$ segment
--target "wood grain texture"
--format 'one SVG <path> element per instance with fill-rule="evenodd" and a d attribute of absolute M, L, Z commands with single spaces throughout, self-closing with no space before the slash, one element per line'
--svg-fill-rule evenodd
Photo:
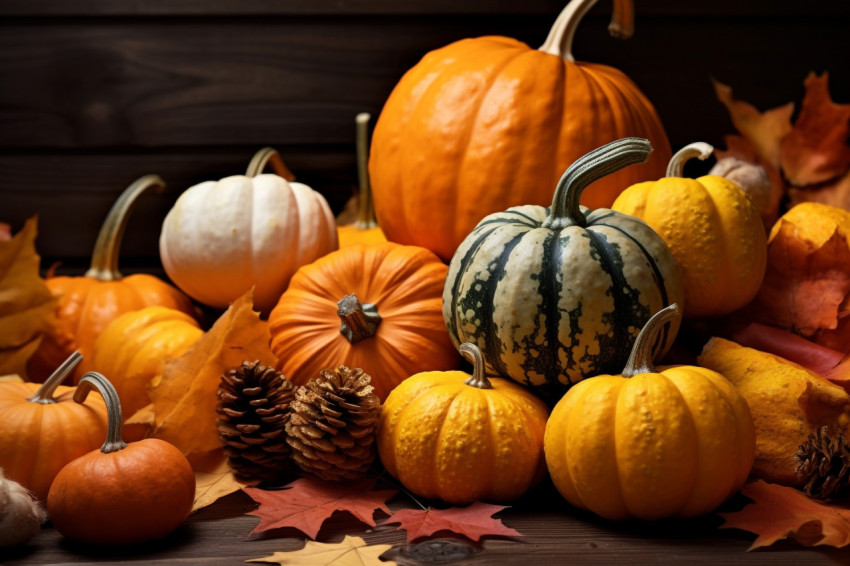
<path fill-rule="evenodd" d="M 441 563 L 470 565 L 643 564 L 681 565 L 704 564 L 731 566 L 746 565 L 834 565 L 846 563 L 846 550 L 822 547 L 808 548 L 784 540 L 769 548 L 746 552 L 755 535 L 736 530 L 719 530 L 722 519 L 715 515 L 689 520 L 611 523 L 570 507 L 547 482 L 496 516 L 507 526 L 516 529 L 525 536 L 514 538 L 485 537 L 479 544 L 444 532 L 408 545 L 404 532 L 391 525 L 370 528 L 346 513 L 335 513 L 324 525 L 318 535 L 319 542 L 338 542 L 347 534 L 363 537 L 369 544 L 390 544 L 394 546 L 382 556 L 404 566 L 421 566 L 432 562 L 415 559 L 412 547 L 450 541 L 459 552 L 459 558 Z M 185 525 L 166 539 L 127 549 L 84 546 L 65 540 L 54 529 L 46 528 L 25 548 L 16 550 L 8 564 L 88 563 L 109 564 L 125 563 L 230 565 L 280 552 L 300 550 L 305 538 L 295 529 L 279 529 L 248 537 L 259 518 L 244 514 L 254 508 L 253 502 L 243 493 L 236 493 L 193 515 Z M 392 510 L 411 504 L 400 495 L 389 503 Z"/>
<path fill-rule="evenodd" d="M 115 1 L 6 0 L 0 3 L 0 143 L 0 219 L 18 228 L 34 213 L 41 215 L 39 250 L 47 263 L 58 259 L 78 269 L 85 261 L 103 216 L 120 190 L 141 174 L 156 172 L 169 184 L 164 194 L 147 196 L 133 216 L 125 239 L 124 262 L 142 267 L 158 268 L 157 236 L 163 217 L 181 191 L 197 182 L 242 172 L 246 157 L 265 144 L 280 148 L 299 177 L 324 194 L 338 212 L 356 183 L 353 117 L 364 110 L 376 117 L 395 84 L 426 52 L 461 38 L 489 34 L 509 35 L 538 47 L 564 1 L 547 0 L 509 1 L 388 0 L 286 1 L 187 0 Z M 846 71 L 850 3 L 834 1 L 804 4 L 783 0 L 692 2 L 638 0 L 635 37 L 625 42 L 607 36 L 610 2 L 599 2 L 578 29 L 573 50 L 578 59 L 614 65 L 631 77 L 655 104 L 675 149 L 698 139 L 724 148 L 724 135 L 735 132 L 724 107 L 716 100 L 710 78 L 732 85 L 735 95 L 763 110 L 803 99 L 803 80 L 810 71 L 830 71 L 830 89 L 836 102 L 850 103 L 850 73 Z"/>

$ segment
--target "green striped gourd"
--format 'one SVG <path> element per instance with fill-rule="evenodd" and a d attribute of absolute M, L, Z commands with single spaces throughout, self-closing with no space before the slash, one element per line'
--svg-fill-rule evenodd
<path fill-rule="evenodd" d="M 646 161 L 653 147 L 643 138 L 623 138 L 601 147 L 576 160 L 560 179 L 550 208 L 533 205 L 520 206 L 486 216 L 462 243 L 452 258 L 443 294 L 443 316 L 456 348 L 466 341 L 476 344 L 484 353 L 488 373 L 509 377 L 555 399 L 573 384 L 588 376 L 619 371 L 624 366 L 637 334 L 654 313 L 673 303 L 682 304 L 684 296 L 679 270 L 665 242 L 642 220 L 604 208 L 592 210 L 578 204 L 583 189 L 595 180 L 627 166 Z M 663 334 L 655 350 L 660 356 L 670 348 L 678 330 L 678 322 Z"/>

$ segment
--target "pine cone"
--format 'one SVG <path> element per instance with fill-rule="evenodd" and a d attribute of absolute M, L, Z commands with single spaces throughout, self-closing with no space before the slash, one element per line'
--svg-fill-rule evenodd
<path fill-rule="evenodd" d="M 285 426 L 289 419 L 290 404 L 295 392 L 295 386 L 272 367 L 261 365 L 259 361 L 249 362 L 245 361 L 240 367 L 229 370 L 222 378 L 218 391 L 217 420 L 219 435 L 232 468 L 240 479 L 256 479 L 271 482 L 283 476 L 291 466 L 289 459 L 291 451 L 285 439 Z"/>
<path fill-rule="evenodd" d="M 797 475 L 805 483 L 803 490 L 807 495 L 821 499 L 838 499 L 850 491 L 850 447 L 847 440 L 840 431 L 835 435 L 831 435 L 827 426 L 823 426 L 817 430 L 815 434 L 810 434 L 808 440 L 800 445 L 794 459 L 797 463 Z"/>
<path fill-rule="evenodd" d="M 336 481 L 361 477 L 370 467 L 376 456 L 375 439 L 381 404 L 370 383 L 372 378 L 361 369 L 351 369 L 340 365 L 336 370 L 323 370 L 317 378 L 298 388 L 292 406 L 291 417 L 286 426 L 287 440 L 292 448 L 292 459 L 305 471 L 322 479 Z"/>

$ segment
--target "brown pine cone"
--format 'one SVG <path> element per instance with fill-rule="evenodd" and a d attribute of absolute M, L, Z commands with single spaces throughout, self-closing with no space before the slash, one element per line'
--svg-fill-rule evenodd
<path fill-rule="evenodd" d="M 295 386 L 272 367 L 261 365 L 259 361 L 246 362 L 222 376 L 218 391 L 217 420 L 219 435 L 230 464 L 238 478 L 245 480 L 257 479 L 268 482 L 272 482 L 285 476 L 292 468 L 289 460 L 291 451 L 286 441 L 285 426 L 289 419 L 290 404 L 294 396 Z"/>
<path fill-rule="evenodd" d="M 361 369 L 339 366 L 336 370 L 328 369 L 297 390 L 289 421 L 286 426 L 287 441 L 293 449 L 292 458 L 301 469 L 322 479 L 335 481 L 359 478 L 367 472 L 376 456 L 375 438 L 381 408 L 380 399 L 374 394 L 370 376 Z"/>
<path fill-rule="evenodd" d="M 850 445 L 844 435 L 839 430 L 836 434 L 831 433 L 827 425 L 817 429 L 816 434 L 810 434 L 808 439 L 799 448 L 793 459 L 797 462 L 797 474 L 804 483 L 803 489 L 806 494 L 819 499 L 838 499 L 850 493 Z"/>

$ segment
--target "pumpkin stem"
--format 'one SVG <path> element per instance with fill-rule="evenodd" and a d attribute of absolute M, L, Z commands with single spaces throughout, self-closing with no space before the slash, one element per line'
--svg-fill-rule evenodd
<path fill-rule="evenodd" d="M 596 149 L 581 157 L 568 167 L 558 183 L 549 215 L 541 225 L 546 228 L 559 229 L 572 225 L 585 226 L 587 222 L 579 204 L 582 191 L 593 182 L 627 166 L 646 162 L 653 148 L 648 140 L 636 137 L 628 137 L 611 142 Z"/>
<path fill-rule="evenodd" d="M 120 399 L 114 387 L 105 376 L 96 372 L 88 372 L 80 379 L 73 397 L 74 401 L 78 403 L 83 403 L 92 389 L 96 388 L 105 401 L 108 416 L 106 439 L 100 450 L 107 454 L 124 449 L 127 445 L 123 440 L 123 419 Z"/>
<path fill-rule="evenodd" d="M 274 173 L 290 182 L 295 180 L 295 175 L 291 172 L 282 159 L 278 151 L 270 147 L 264 147 L 256 152 L 249 163 L 246 172 L 246 177 L 255 177 L 263 172 L 267 165 L 271 165 Z"/>
<path fill-rule="evenodd" d="M 715 148 L 706 142 L 694 142 L 683 147 L 672 156 L 668 164 L 665 177 L 683 177 L 685 162 L 692 158 L 697 158 L 704 160 L 711 156 Z"/>
<path fill-rule="evenodd" d="M 82 361 L 83 357 L 79 351 L 74 351 L 44 382 L 32 396 L 27 399 L 28 401 L 41 404 L 52 404 L 57 402 L 53 397 L 56 389 L 70 372 Z"/>
<path fill-rule="evenodd" d="M 350 294 L 345 296 L 337 303 L 338 309 L 337 313 L 341 320 L 340 332 L 353 344 L 365 339 L 373 338 L 382 319 L 377 311 L 377 306 L 373 304 L 361 304 L 355 294 Z"/>
<path fill-rule="evenodd" d="M 485 374 L 485 364 L 482 352 L 477 345 L 469 342 L 465 342 L 460 345 L 459 350 L 464 357 L 473 364 L 473 373 L 471 377 L 465 381 L 465 384 L 474 387 L 481 389 L 492 389 L 493 387 L 491 383 Z"/>
<path fill-rule="evenodd" d="M 575 60 L 571 51 L 575 32 L 581 20 L 596 2 L 598 0 L 571 0 L 558 16 L 551 29 L 544 43 L 538 50 L 558 56 L 573 64 Z M 614 8 L 611 22 L 608 28 L 610 34 L 615 37 L 627 40 L 634 32 L 634 13 L 633 0 L 614 0 Z"/>
<path fill-rule="evenodd" d="M 368 155 L 369 151 L 368 140 L 368 125 L 371 118 L 370 113 L 362 112 L 355 117 L 356 129 L 356 143 L 357 165 L 359 184 L 358 205 L 357 218 L 353 226 L 359 229 L 369 229 L 374 228 L 378 225 L 375 215 L 368 169 Z"/>
<path fill-rule="evenodd" d="M 138 179 L 125 189 L 113 205 L 108 214 L 99 232 L 94 249 L 90 268 L 86 271 L 85 276 L 102 281 L 111 281 L 120 280 L 122 276 L 118 269 L 118 261 L 121 244 L 130 212 L 135 205 L 139 196 L 150 189 L 162 190 L 165 186 L 164 182 L 158 175 L 147 175 Z"/>
<path fill-rule="evenodd" d="M 681 316 L 681 312 L 677 303 L 674 303 L 659 311 L 649 319 L 639 333 L 633 346 L 628 360 L 622 373 L 622 377 L 632 377 L 639 374 L 650 373 L 655 373 L 653 354 L 653 346 L 657 342 L 659 334 L 667 323 Z"/>

